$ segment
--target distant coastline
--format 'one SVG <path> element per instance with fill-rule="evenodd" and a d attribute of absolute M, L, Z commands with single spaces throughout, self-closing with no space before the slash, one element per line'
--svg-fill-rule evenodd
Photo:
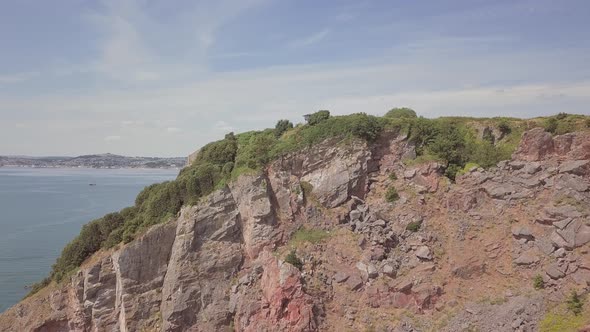
<path fill-rule="evenodd" d="M 0 156 L 0 167 L 23 168 L 80 168 L 103 169 L 179 169 L 184 167 L 187 161 L 186 157 L 132 157 L 117 155 L 108 153 L 102 154 L 85 155 L 74 157 L 57 157 L 53 156 L 49 157 L 13 156 Z"/>

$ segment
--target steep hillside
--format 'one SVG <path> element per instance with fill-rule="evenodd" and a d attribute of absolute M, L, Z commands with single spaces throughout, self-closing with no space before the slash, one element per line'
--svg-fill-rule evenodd
<path fill-rule="evenodd" d="M 585 302 L 590 280 L 590 132 L 584 130 L 584 118 L 576 118 L 571 128 L 579 131 L 553 136 L 559 132 L 546 120 L 445 119 L 443 126 L 425 119 L 389 118 L 354 118 L 298 127 L 277 134 L 272 131 L 236 135 L 202 148 L 175 182 L 148 189 L 138 197 L 135 208 L 102 218 L 86 228 L 57 264 L 52 275 L 39 290 L 0 316 L 0 331 L 575 331 L 590 323 L 590 304 L 577 309 L 572 290 Z M 342 127 L 351 134 L 342 136 Z"/>

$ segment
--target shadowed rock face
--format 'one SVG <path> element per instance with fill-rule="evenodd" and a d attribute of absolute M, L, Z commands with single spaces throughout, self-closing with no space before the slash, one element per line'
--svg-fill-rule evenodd
<path fill-rule="evenodd" d="M 152 227 L 142 237 L 114 251 L 96 253 L 66 284 L 52 285 L 0 315 L 0 331 L 232 331 L 301 331 L 363 329 L 374 312 L 386 317 L 400 317 L 405 313 L 436 315 L 445 306 L 465 305 L 472 312 L 449 320 L 447 332 L 471 324 L 498 331 L 509 330 L 513 324 L 524 330 L 534 330 L 544 307 L 521 311 L 519 306 L 531 305 L 526 297 L 508 298 L 504 309 L 461 301 L 486 291 L 492 281 L 505 286 L 509 281 L 530 279 L 533 273 L 542 273 L 548 288 L 562 289 L 588 283 L 590 263 L 586 247 L 590 239 L 590 137 L 586 132 L 553 137 L 535 128 L 525 134 L 511 161 L 505 161 L 490 170 L 472 169 L 451 184 L 442 176 L 445 166 L 433 162 L 406 167 L 400 160 L 414 154 L 414 147 L 403 137 L 384 137 L 371 146 L 359 143 L 342 146 L 328 142 L 274 161 L 262 174 L 242 176 L 226 187 L 211 194 L 194 206 L 184 206 L 174 221 Z M 323 243 L 305 245 L 298 253 L 304 264 L 302 271 L 280 259 L 291 234 L 302 225 L 338 233 Z M 371 320 L 385 331 L 410 329 L 408 321 Z M 399 202 L 387 203 L 382 194 L 393 184 L 401 194 Z M 499 320 L 512 322 L 501 326 L 484 315 L 489 309 Z M 398 179 L 388 177 L 394 171 Z"/>

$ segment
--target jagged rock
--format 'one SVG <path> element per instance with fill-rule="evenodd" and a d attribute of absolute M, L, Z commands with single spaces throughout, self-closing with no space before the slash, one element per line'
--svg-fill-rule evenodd
<path fill-rule="evenodd" d="M 555 249 L 551 241 L 545 238 L 541 238 L 543 239 L 536 240 L 535 243 L 539 250 L 546 255 L 550 255 Z"/>
<path fill-rule="evenodd" d="M 528 163 L 524 166 L 523 171 L 528 174 L 534 174 L 541 170 L 541 164 L 538 162 L 531 162 L 529 163 Z"/>
<path fill-rule="evenodd" d="M 552 264 L 545 268 L 545 270 L 546 274 L 553 279 L 559 279 L 565 277 L 565 274 L 560 268 L 557 264 Z"/>
<path fill-rule="evenodd" d="M 432 253 L 429 247 L 425 246 L 421 246 L 416 249 L 416 257 L 417 257 L 424 260 L 430 260 L 433 258 Z"/>
<path fill-rule="evenodd" d="M 392 266 L 388 264 L 386 265 L 384 265 L 382 269 L 383 274 L 389 277 L 394 278 L 396 274 L 396 271 L 393 266 Z"/>
<path fill-rule="evenodd" d="M 336 283 L 341 283 L 346 281 L 349 277 L 349 275 L 343 272 L 337 272 L 333 277 L 333 278 Z"/>
<path fill-rule="evenodd" d="M 413 178 L 416 174 L 416 169 L 410 169 L 412 170 L 408 170 L 404 172 L 404 178 L 409 179 Z"/>
<path fill-rule="evenodd" d="M 514 260 L 515 264 L 518 265 L 529 265 L 534 264 L 539 262 L 539 257 L 534 254 L 533 252 L 529 251 L 527 251 Z"/>
<path fill-rule="evenodd" d="M 363 285 L 364 283 L 362 279 L 358 276 L 357 275 L 353 275 L 349 277 L 346 282 L 347 286 L 353 291 L 360 289 Z"/>
<path fill-rule="evenodd" d="M 576 175 L 570 174 L 558 174 L 554 179 L 554 187 L 560 190 L 565 189 L 571 189 L 581 193 L 582 192 L 586 192 L 590 190 L 590 185 L 587 180 L 582 177 Z"/>
<path fill-rule="evenodd" d="M 512 235 L 516 238 L 534 239 L 534 237 L 531 232 L 527 227 L 518 226 L 513 228 L 512 229 Z"/>
<path fill-rule="evenodd" d="M 356 221 L 360 219 L 362 215 L 360 211 L 356 210 L 352 210 L 349 215 L 351 221 Z"/>
<path fill-rule="evenodd" d="M 554 152 L 554 142 L 551 134 L 547 132 L 542 128 L 534 128 L 524 133 L 521 140 L 521 143 L 513 155 L 514 160 L 531 161 L 537 161 L 541 160 L 548 155 Z"/>
<path fill-rule="evenodd" d="M 558 258 L 560 258 L 565 257 L 566 253 L 566 250 L 563 248 L 561 248 L 559 249 L 554 252 L 554 256 Z"/>
<path fill-rule="evenodd" d="M 560 173 L 569 173 L 581 176 L 585 176 L 590 174 L 590 160 L 573 160 L 569 161 L 566 161 L 560 165 L 559 170 Z"/>
<path fill-rule="evenodd" d="M 562 229 L 555 229 L 552 233 L 550 237 L 551 240 L 556 247 L 561 248 L 569 249 L 570 250 L 581 246 L 589 242 L 590 242 L 590 226 L 583 223 L 577 219 L 570 222 Z"/>

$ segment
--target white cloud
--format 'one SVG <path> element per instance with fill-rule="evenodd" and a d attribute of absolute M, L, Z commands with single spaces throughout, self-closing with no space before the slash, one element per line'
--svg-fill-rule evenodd
<path fill-rule="evenodd" d="M 293 48 L 301 48 L 310 46 L 320 42 L 326 38 L 330 33 L 330 29 L 326 28 L 311 35 L 304 38 L 295 40 L 288 43 L 288 47 Z"/>
<path fill-rule="evenodd" d="M 226 133 L 235 131 L 235 127 L 232 126 L 228 123 L 226 121 L 220 120 L 221 121 L 217 121 L 214 126 L 214 129 L 219 132 Z"/>
<path fill-rule="evenodd" d="M 108 142 L 115 141 L 120 141 L 122 137 L 117 135 L 110 135 L 112 136 L 107 136 L 103 139 Z"/>

